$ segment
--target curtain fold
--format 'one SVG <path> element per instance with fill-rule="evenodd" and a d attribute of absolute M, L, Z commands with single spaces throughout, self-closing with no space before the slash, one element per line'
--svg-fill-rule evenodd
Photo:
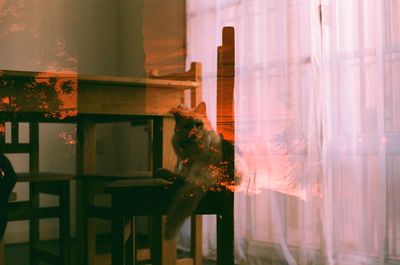
<path fill-rule="evenodd" d="M 273 261 L 284 261 L 288 264 L 397 264 L 400 260 L 400 187 L 399 183 L 400 125 L 399 111 L 400 89 L 400 3 L 395 0 L 263 0 L 233 0 L 203 1 L 187 0 L 188 62 L 199 61 L 203 63 L 204 79 L 203 98 L 208 103 L 210 117 L 215 123 L 216 85 L 216 48 L 220 43 L 220 33 L 224 25 L 234 26 L 236 33 L 236 57 L 235 108 L 237 160 L 245 180 L 235 194 L 235 245 L 237 262 L 241 264 L 269 264 Z M 215 253 L 215 225 L 211 219 L 205 224 L 205 254 L 212 257 Z"/>

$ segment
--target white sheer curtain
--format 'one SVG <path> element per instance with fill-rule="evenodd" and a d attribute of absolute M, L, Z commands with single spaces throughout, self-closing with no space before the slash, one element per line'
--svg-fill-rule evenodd
<path fill-rule="evenodd" d="M 236 222 L 236 246 L 237 262 L 243 264 L 269 264 L 276 261 L 284 261 L 289 264 L 398 264 L 400 260 L 400 185 L 399 177 L 400 127 L 400 0 L 187 0 L 188 62 L 199 61 L 203 63 L 204 87 L 203 97 L 208 104 L 209 116 L 215 120 L 215 90 L 216 56 L 215 47 L 220 44 L 221 29 L 225 25 L 233 25 L 236 31 L 236 64 L 235 103 L 238 159 L 244 164 L 241 168 L 245 175 L 244 182 L 236 194 L 235 208 Z M 215 249 L 214 224 L 209 220 L 205 227 L 205 254 L 212 256 Z"/>

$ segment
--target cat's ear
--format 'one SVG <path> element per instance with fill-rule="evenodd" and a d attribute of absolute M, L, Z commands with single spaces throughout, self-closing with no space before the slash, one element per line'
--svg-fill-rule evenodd
<path fill-rule="evenodd" d="M 169 112 L 171 115 L 172 113 L 176 121 L 181 118 L 180 109 L 178 108 L 172 108 Z"/>
<path fill-rule="evenodd" d="M 202 102 L 196 107 L 195 112 L 195 113 L 203 115 L 206 115 L 206 103 L 204 102 Z"/>
<path fill-rule="evenodd" d="M 170 114 L 174 114 L 180 111 L 179 110 L 179 109 L 175 107 L 173 108 L 169 111 Z"/>
<path fill-rule="evenodd" d="M 180 113 L 188 110 L 188 107 L 183 104 L 178 105 L 177 107 L 173 107 L 169 112 L 171 114 Z"/>

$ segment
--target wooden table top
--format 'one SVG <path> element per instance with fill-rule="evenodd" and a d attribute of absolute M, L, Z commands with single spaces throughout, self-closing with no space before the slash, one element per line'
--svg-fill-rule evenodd
<path fill-rule="evenodd" d="M 71 72 L 32 72 L 24 71 L 0 70 L 0 87 L 6 92 L 0 98 L 0 109 L 4 112 L 31 112 L 46 113 L 49 117 L 54 116 L 61 118 L 71 117 L 81 114 L 115 114 L 138 115 L 168 115 L 170 109 L 180 104 L 182 100 L 182 91 L 197 89 L 201 83 L 192 81 L 152 78 L 143 78 L 120 76 L 82 75 Z M 40 93 L 33 92 L 35 88 L 40 89 Z"/>

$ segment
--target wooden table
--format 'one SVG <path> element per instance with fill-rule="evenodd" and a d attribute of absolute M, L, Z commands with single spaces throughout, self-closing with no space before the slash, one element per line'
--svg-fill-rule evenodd
<path fill-rule="evenodd" d="M 0 125 L 5 121 L 11 122 L 13 128 L 18 128 L 18 123 L 22 121 L 34 124 L 36 133 L 39 122 L 65 122 L 77 124 L 76 160 L 77 202 L 77 265 L 95 264 L 94 239 L 88 239 L 88 235 L 93 237 L 94 231 L 88 218 L 88 210 L 92 209 L 88 203 L 91 199 L 87 193 L 88 183 L 95 181 L 95 177 L 87 179 L 91 176 L 96 175 L 96 124 L 105 122 L 122 121 L 137 119 L 151 120 L 153 129 L 152 150 L 152 168 L 156 169 L 162 167 L 173 168 L 176 160 L 170 141 L 174 125 L 173 117 L 168 113 L 171 108 L 185 102 L 183 90 L 191 90 L 191 103 L 195 104 L 201 94 L 200 67 L 199 63 L 193 63 L 191 68 L 181 79 L 178 74 L 170 79 L 163 79 L 104 76 L 81 76 L 71 73 L 48 73 L 1 70 L 0 77 L 1 85 L 7 88 L 10 94 L 8 98 L 3 98 L 0 104 L 8 105 L 4 108 L 10 111 L 0 113 Z M 66 97 L 60 95 L 59 99 L 65 103 L 58 109 L 46 109 L 46 104 L 40 106 L 37 101 L 29 99 L 29 89 L 36 86 L 40 87 L 54 78 L 59 82 L 71 82 L 73 90 L 71 94 Z M 12 130 L 12 143 L 3 145 L 4 137 L 0 133 L 0 149 L 4 152 L 30 153 L 33 149 L 35 153 L 31 162 L 32 178 L 25 178 L 24 180 L 33 184 L 38 180 L 35 176 L 39 175 L 38 141 L 37 134 L 33 139 L 37 139 L 30 145 L 18 143 L 18 130 Z"/>
<path fill-rule="evenodd" d="M 151 121 L 152 140 L 149 146 L 151 150 L 151 172 L 161 167 L 173 169 L 176 163 L 176 157 L 171 144 L 171 140 L 175 123 L 172 117 L 168 112 L 172 107 L 186 102 L 182 91 L 191 90 L 191 104 L 197 104 L 200 93 L 201 84 L 200 79 L 200 65 L 196 62 L 183 78 L 168 76 L 172 79 L 151 79 L 108 77 L 82 77 L 78 79 L 78 122 L 77 135 L 78 139 L 77 154 L 77 172 L 78 180 L 77 185 L 78 203 L 77 227 L 78 243 L 78 265 L 96 264 L 94 219 L 89 217 L 98 217 L 109 220 L 111 216 L 106 216 L 110 209 L 99 208 L 93 205 L 93 198 L 90 194 L 92 184 L 99 186 L 95 182 L 99 183 L 103 186 L 105 182 L 103 177 L 93 177 L 96 173 L 96 135 L 95 128 L 98 123 L 139 119 Z M 103 187 L 99 187 L 97 191 L 103 192 Z"/>

